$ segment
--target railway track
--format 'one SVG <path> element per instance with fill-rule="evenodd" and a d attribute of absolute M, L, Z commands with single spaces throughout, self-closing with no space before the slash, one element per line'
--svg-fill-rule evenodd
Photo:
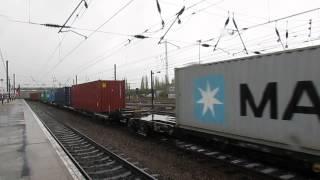
<path fill-rule="evenodd" d="M 75 164 L 86 179 L 122 179 L 147 180 L 156 179 L 155 177 L 149 174 L 142 169 L 118 155 L 112 152 L 106 148 L 98 144 L 94 141 L 88 137 L 82 134 L 78 131 L 66 125 L 54 120 L 42 120 L 44 125 L 60 145 Z"/>
<path fill-rule="evenodd" d="M 211 147 L 203 146 L 201 144 L 191 142 L 181 139 L 172 138 L 168 137 L 165 138 L 157 136 L 161 142 L 175 146 L 176 148 L 186 152 L 194 154 L 200 158 L 203 157 L 208 160 L 212 159 L 213 160 L 221 162 L 229 166 L 233 166 L 238 167 L 238 174 L 244 173 L 245 174 L 249 172 L 262 177 L 266 177 L 274 179 L 287 180 L 309 180 L 318 179 L 320 176 L 314 177 L 306 176 L 294 171 L 283 169 L 277 166 L 264 163 L 256 158 L 253 159 L 249 158 L 245 158 L 242 156 L 237 156 L 237 154 L 231 153 L 221 150 L 215 149 Z M 74 144 L 69 145 L 62 145 L 70 152 L 75 151 L 75 153 L 88 153 L 87 156 L 91 156 L 92 151 L 101 152 L 98 148 L 91 149 L 90 146 L 86 147 L 88 144 L 82 141 L 83 138 L 77 138 L 76 135 L 80 133 L 75 130 L 67 127 L 58 129 L 56 137 L 58 140 L 60 136 L 61 143 L 67 143 L 72 140 L 79 141 L 76 143 L 80 143 L 79 148 L 74 146 Z M 83 161 L 78 161 L 75 159 L 79 165 L 88 175 L 88 177 L 95 178 L 100 178 L 96 172 L 101 173 L 99 166 L 92 165 L 82 165 Z M 129 176 L 123 179 L 142 179 L 155 178 L 150 175 L 146 178 L 135 177 Z M 64 136 L 63 133 L 71 133 L 71 135 Z M 122 176 L 116 175 L 114 179 L 118 178 L 122 178 Z M 71 153 L 72 157 L 76 157 L 78 156 Z M 53 121 L 48 123 L 48 128 Z M 84 136 L 84 139 L 90 139 Z M 50 117 L 54 116 L 49 114 Z M 95 144 L 94 141 L 90 140 Z M 51 126 L 55 126 L 54 124 Z M 85 170 L 89 170 L 88 172 Z"/>
<path fill-rule="evenodd" d="M 315 180 L 319 178 L 319 176 L 308 175 L 304 175 L 299 173 L 293 172 L 289 170 L 283 169 L 279 167 L 266 164 L 261 161 L 255 160 L 248 158 L 244 158 L 228 152 L 224 152 L 223 150 L 215 150 L 214 148 L 210 148 L 203 146 L 199 144 L 173 138 L 164 137 L 160 138 L 159 136 L 159 140 L 166 144 L 173 146 L 179 150 L 182 151 L 193 154 L 197 156 L 210 160 L 218 161 L 224 163 L 225 165 L 237 167 L 239 171 L 238 173 L 245 173 L 250 172 L 256 175 L 263 177 L 267 177 L 272 179 L 283 180 Z"/>

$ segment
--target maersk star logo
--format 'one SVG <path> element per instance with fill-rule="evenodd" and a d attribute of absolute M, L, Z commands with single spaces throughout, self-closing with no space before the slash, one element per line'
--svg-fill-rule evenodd
<path fill-rule="evenodd" d="M 220 123 L 224 122 L 224 81 L 223 76 L 217 75 L 215 76 L 207 76 L 199 78 L 194 81 L 194 113 L 196 118 L 201 121 L 207 122 L 211 122 Z"/>
<path fill-rule="evenodd" d="M 219 90 L 219 88 L 216 88 L 212 90 L 211 89 L 209 82 L 207 80 L 207 87 L 205 91 L 203 89 L 199 88 L 198 89 L 200 92 L 202 97 L 201 98 L 197 103 L 199 103 L 203 104 L 203 110 L 202 115 L 204 116 L 208 110 L 210 110 L 212 114 L 213 118 L 215 116 L 214 105 L 219 104 L 223 104 L 223 103 L 219 101 L 219 100 L 215 98 L 216 95 Z"/>

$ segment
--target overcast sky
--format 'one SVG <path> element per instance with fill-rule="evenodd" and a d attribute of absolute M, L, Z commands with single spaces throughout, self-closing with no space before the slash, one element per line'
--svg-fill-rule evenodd
<path fill-rule="evenodd" d="M 217 50 L 213 52 L 213 47 L 200 47 L 200 62 L 204 63 L 246 56 L 243 46 L 232 21 L 233 15 L 250 56 L 255 50 L 264 53 L 283 50 L 287 44 L 289 49 L 319 44 L 320 28 L 320 10 L 315 11 L 253 28 L 243 31 L 242 29 L 283 17 L 320 7 L 320 1 L 316 0 L 178 0 L 159 0 L 161 8 L 161 15 L 166 25 L 161 31 L 161 19 L 156 4 L 156 0 L 87 0 L 88 8 L 86 9 L 82 3 L 67 25 L 72 26 L 73 32 L 58 33 L 59 28 L 52 28 L 29 23 L 46 23 L 62 25 L 81 0 L 0 0 L 0 47 L 4 60 L 9 60 L 10 77 L 14 72 L 16 76 L 16 84 L 26 87 L 33 86 L 50 86 L 54 84 L 71 85 L 74 78 L 78 74 L 78 83 L 100 79 L 113 79 L 113 64 L 117 64 L 117 79 L 127 78 L 133 87 L 139 87 L 141 76 L 150 74 L 150 70 L 161 71 L 157 76 L 164 79 L 165 67 L 164 44 L 158 44 L 160 38 L 167 30 L 176 17 L 176 13 L 185 5 L 185 10 L 180 17 L 181 23 L 175 22 L 165 37 L 169 43 L 168 50 L 169 78 L 174 78 L 174 68 L 183 66 L 187 64 L 199 62 L 199 51 L 198 40 L 206 41 L 205 43 L 214 46 L 221 35 Z M 0 78 L 5 78 L 4 67 L 1 59 L 0 64 Z M 150 37 L 146 39 L 138 39 L 131 37 L 138 34 Z M 281 37 L 281 42 L 277 42 L 276 27 Z M 224 30 L 224 24 L 229 15 L 230 22 Z M 311 31 L 308 30 L 310 18 L 312 20 Z M 287 30 L 289 34 L 288 40 L 285 36 Z M 114 14 L 125 6 L 120 13 Z M 95 32 L 98 27 L 102 27 Z"/>

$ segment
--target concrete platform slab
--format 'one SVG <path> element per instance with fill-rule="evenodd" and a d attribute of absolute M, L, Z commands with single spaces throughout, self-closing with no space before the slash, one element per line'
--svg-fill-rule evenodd
<path fill-rule="evenodd" d="M 47 179 L 60 179 L 65 180 L 78 179 L 82 179 L 82 176 L 62 150 L 43 126 L 37 117 L 26 103 L 24 100 L 16 100 L 12 102 L 1 105 L 0 103 L 0 180 L 13 179 L 30 179 L 34 180 Z"/>

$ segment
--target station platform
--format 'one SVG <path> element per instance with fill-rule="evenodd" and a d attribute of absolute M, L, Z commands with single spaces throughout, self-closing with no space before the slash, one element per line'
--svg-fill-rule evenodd
<path fill-rule="evenodd" d="M 25 101 L 21 99 L 18 99 L 9 103 L 0 104 L 0 180 L 15 179 L 29 179 L 33 180 L 52 179 L 66 180 L 77 179 L 83 179 L 81 174 L 58 144 L 46 129 L 38 118 Z"/>

